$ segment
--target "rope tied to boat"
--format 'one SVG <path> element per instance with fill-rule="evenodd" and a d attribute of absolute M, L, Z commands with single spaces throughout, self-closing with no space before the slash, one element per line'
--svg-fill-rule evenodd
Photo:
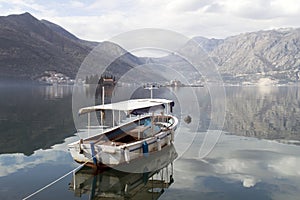
<path fill-rule="evenodd" d="M 74 174 L 89 162 L 91 162 L 89 161 L 95 158 L 93 157 L 96 157 L 100 152 L 98 153 L 93 156 L 88 160 L 74 169 L 70 171 L 62 176 L 55 180 L 43 187 L 37 190 L 31 194 L 23 198 L 22 200 L 26 200 L 36 195 L 46 189 L 50 187 L 64 178 L 71 174 Z"/>

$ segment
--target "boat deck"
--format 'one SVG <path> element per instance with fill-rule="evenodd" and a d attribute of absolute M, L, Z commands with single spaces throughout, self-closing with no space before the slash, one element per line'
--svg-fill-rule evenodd
<path fill-rule="evenodd" d="M 169 122 L 170 116 L 154 116 L 152 120 L 155 123 L 151 124 L 150 121 L 150 117 L 148 117 L 138 120 L 134 121 L 130 123 L 125 126 L 117 128 L 108 132 L 89 138 L 86 139 L 81 142 L 84 144 L 88 144 L 93 143 L 97 145 L 120 146 L 121 145 L 139 141 L 157 134 L 162 131 L 166 131 L 168 128 L 172 123 Z"/>
<path fill-rule="evenodd" d="M 116 136 L 109 139 L 106 134 L 100 136 L 96 138 L 85 140 L 82 142 L 85 144 L 93 143 L 96 145 L 101 145 L 118 146 L 122 145 L 126 143 L 129 143 L 141 140 L 153 135 L 154 135 L 162 131 L 162 129 L 158 126 L 152 126 L 154 127 L 141 125 L 140 126 L 136 126 L 136 127 L 125 132 L 121 132 L 121 133 L 116 135 Z"/>

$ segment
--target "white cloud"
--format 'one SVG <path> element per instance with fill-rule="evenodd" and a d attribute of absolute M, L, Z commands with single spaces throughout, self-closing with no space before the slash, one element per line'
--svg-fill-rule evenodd
<path fill-rule="evenodd" d="M 269 164 L 268 167 L 279 174 L 281 176 L 285 175 L 286 176 L 300 176 L 300 171 L 299 167 L 300 163 L 300 159 L 299 157 L 291 156 L 286 156 L 286 157 L 279 159 Z"/>
<path fill-rule="evenodd" d="M 173 189 L 181 189 L 203 191 L 215 191 L 215 188 L 209 188 L 205 181 L 214 179 L 208 179 L 214 177 L 221 180 L 220 182 L 238 185 L 248 188 L 254 187 L 253 190 L 268 191 L 273 199 L 297 199 L 299 195 L 300 175 L 299 165 L 300 163 L 299 150 L 298 146 L 281 144 L 275 141 L 261 140 L 253 138 L 247 138 L 236 136 L 223 135 L 211 154 L 206 159 L 205 161 L 193 159 L 197 156 L 195 149 L 186 158 L 186 154 L 176 161 L 174 166 L 175 172 L 174 176 L 175 182 L 172 186 Z M 184 186 L 176 183 L 184 183 Z M 218 187 L 217 192 L 221 192 Z"/>
<path fill-rule="evenodd" d="M 65 162 L 65 156 L 69 154 L 66 152 L 67 148 L 67 144 L 68 144 L 77 140 L 78 139 L 75 135 L 74 137 L 70 137 L 65 139 L 65 143 L 54 145 L 51 149 L 43 150 L 40 149 L 34 152 L 34 154 L 29 157 L 24 155 L 24 154 L 19 153 L 11 154 L 4 154 L 0 155 L 0 178 L 6 176 L 7 176 L 18 171 L 18 170 L 23 169 L 32 168 L 43 163 L 54 163 Z M 75 163 L 70 163 L 73 164 Z"/>
<path fill-rule="evenodd" d="M 38 1 L 34 0 L 26 1 L 13 0 L 8 2 L 0 0 L 0 10 L 3 15 L 28 11 L 39 18 L 47 19 L 62 26 L 79 37 L 84 39 L 101 41 L 112 37 L 123 32 L 141 28 L 156 28 L 169 29 L 186 35 L 190 37 L 198 35 L 209 37 L 214 37 L 221 38 L 245 32 L 282 27 L 296 27 L 300 26 L 300 4 L 295 0 L 245 0 L 241 1 L 231 0 L 205 0 L 201 1 L 197 0 L 176 0 L 172 1 L 162 0 L 146 1 L 148 0 L 133 0 L 121 1 L 115 0 L 107 1 L 103 0 L 95 1 L 86 1 L 70 0 L 63 3 L 59 1 Z"/>
<path fill-rule="evenodd" d="M 225 6 L 227 11 L 232 13 L 234 16 L 239 17 L 258 20 L 271 19 L 275 19 L 281 17 L 289 17 L 295 14 L 298 14 L 299 10 L 299 7 L 297 3 L 292 0 L 288 2 L 289 1 L 275 0 L 268 0 L 264 1 L 258 0 L 254 0 L 248 1 L 250 0 L 242 1 L 235 1 L 235 3 L 234 4 L 232 0 L 228 0 L 227 2 L 226 0 Z"/>
<path fill-rule="evenodd" d="M 248 188 L 253 187 L 255 186 L 257 182 L 255 178 L 251 177 L 246 177 L 246 178 L 242 180 L 243 184 L 243 186 Z"/>
<path fill-rule="evenodd" d="M 271 3 L 274 8 L 276 8 L 276 11 L 280 12 L 280 11 L 287 16 L 298 15 L 300 11 L 300 5 L 298 0 L 275 0 L 271 2 Z"/>
<path fill-rule="evenodd" d="M 184 1 L 180 0 L 175 0 L 173 1 L 172 1 L 167 5 L 167 9 L 170 10 L 177 12 L 188 11 L 196 11 L 202 8 L 206 5 L 208 4 L 208 2 L 207 0 L 203 1 L 193 0 L 188 0 Z"/>
<path fill-rule="evenodd" d="M 99 16 L 88 16 L 66 17 L 53 17 L 48 20 L 52 21 L 56 21 L 55 22 L 82 39 L 100 41 L 105 40 L 110 38 L 114 35 L 120 32 L 126 31 L 126 30 L 122 14 L 115 12 L 107 15 Z"/>
<path fill-rule="evenodd" d="M 71 7 L 76 8 L 84 8 L 85 6 L 85 4 L 81 1 L 75 0 L 73 0 L 68 3 Z"/>

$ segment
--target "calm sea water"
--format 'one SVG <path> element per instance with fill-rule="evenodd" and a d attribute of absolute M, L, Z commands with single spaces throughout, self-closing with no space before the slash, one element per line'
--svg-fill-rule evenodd
<path fill-rule="evenodd" d="M 300 95 L 300 87 L 293 86 L 285 87 L 225 87 L 226 98 L 222 95 L 215 95 L 211 99 L 211 92 L 204 88 L 164 88 L 154 91 L 155 97 L 171 98 L 176 101 L 174 113 L 180 120 L 180 124 L 176 134 L 175 145 L 153 158 L 152 162 L 160 162 L 163 169 L 152 172 L 137 174 L 110 170 L 102 172 L 97 172 L 84 168 L 75 174 L 69 173 L 79 165 L 73 161 L 67 149 L 67 144 L 78 139 L 73 119 L 72 108 L 72 86 L 16 86 L 0 85 L 0 134 L 1 138 L 0 159 L 0 199 L 21 199 L 39 191 L 28 199 L 95 199 L 119 197 L 131 199 L 149 198 L 154 199 L 299 199 L 300 193 Z M 109 92 L 105 95 L 125 98 L 128 94 L 128 88 L 119 88 L 114 91 Z M 149 93 L 137 88 L 131 96 L 135 97 L 148 97 Z M 82 97 L 94 97 L 87 88 L 81 87 L 78 91 Z M 224 122 L 222 131 L 218 130 L 218 125 Z M 215 87 L 213 89 L 222 92 L 223 88 Z M 227 113 L 225 118 L 222 109 Z M 191 116 L 191 120 L 187 120 L 187 116 Z M 80 128 L 84 128 L 80 121 Z M 170 159 L 170 155 L 177 155 Z"/>

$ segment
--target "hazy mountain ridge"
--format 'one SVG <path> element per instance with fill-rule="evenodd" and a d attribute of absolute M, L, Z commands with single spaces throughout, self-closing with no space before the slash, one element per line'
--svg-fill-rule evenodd
<path fill-rule="evenodd" d="M 300 75 L 300 29 L 276 29 L 278 30 L 259 31 L 257 32 L 245 33 L 223 39 L 207 38 L 199 36 L 193 38 L 193 41 L 198 43 L 201 48 L 206 52 L 206 55 L 200 55 L 197 59 L 201 60 L 202 59 L 210 58 L 212 62 L 208 63 L 216 66 L 222 77 L 224 82 L 231 83 L 265 84 L 288 83 L 294 83 L 299 81 Z M 188 62 L 183 59 L 178 58 L 175 54 L 171 54 L 162 58 L 152 59 L 153 63 L 161 63 L 165 65 L 172 66 L 175 70 L 189 78 L 195 79 L 198 77 L 193 77 L 195 70 Z M 193 45 L 186 50 L 193 52 L 200 47 Z M 213 80 L 205 80 L 209 81 Z"/>
<path fill-rule="evenodd" d="M 267 77 L 271 79 L 283 82 L 294 82 L 299 80 L 300 70 L 300 29 L 277 29 L 279 30 L 257 31 L 259 32 L 246 33 L 235 36 L 229 37 L 223 40 L 215 41 L 217 40 L 208 40 L 208 42 L 203 44 L 199 43 L 208 53 L 208 54 L 216 63 L 225 80 L 229 79 L 237 81 L 256 81 L 261 78 Z M 214 48 L 206 48 L 210 46 Z"/>
<path fill-rule="evenodd" d="M 194 37 L 193 40 L 200 44 L 200 45 L 205 51 L 210 52 L 216 48 L 218 46 L 223 43 L 224 43 L 225 40 L 223 39 L 217 39 L 213 38 L 209 39 L 201 36 L 196 36 L 198 37 Z"/>
<path fill-rule="evenodd" d="M 8 78 L 17 78 L 32 79 L 47 70 L 55 70 L 72 77 L 76 74 L 76 72 L 82 61 L 92 48 L 82 44 L 73 38 L 67 37 L 65 35 L 55 31 L 28 13 L 25 13 L 20 15 L 12 15 L 5 17 L 0 17 L 0 61 L 1 77 Z"/>
<path fill-rule="evenodd" d="M 42 19 L 41 22 L 47 26 L 52 30 L 74 41 L 81 43 L 81 44 L 92 48 L 96 47 L 99 43 L 100 42 L 93 42 L 80 39 L 71 33 L 67 31 L 60 26 L 49 21 Z"/>
<path fill-rule="evenodd" d="M 28 13 L 18 15 L 12 15 L 0 18 L 0 78 L 35 79 L 46 71 L 52 70 L 64 74 L 74 79 L 79 68 L 83 61 L 93 48 L 102 43 L 83 41 L 61 27 L 53 23 L 46 20 L 39 20 Z M 279 29 L 275 30 L 261 31 L 241 34 L 223 39 L 210 39 L 198 36 L 193 38 L 207 53 L 207 56 L 212 59 L 222 76 L 225 82 L 235 83 L 246 82 L 257 82 L 262 78 L 269 78 L 279 83 L 298 82 L 300 75 L 300 29 Z M 170 67 L 184 76 L 194 80 L 199 80 L 198 73 L 196 78 L 193 67 L 186 61 L 172 54 L 163 58 L 139 58 L 127 52 L 119 46 L 113 43 L 107 42 L 105 46 L 103 59 L 109 59 L 110 55 L 117 54 L 121 52 L 125 52 L 120 58 L 114 61 L 110 68 L 110 74 L 115 74 L 120 77 L 134 66 L 150 63 L 166 65 Z M 199 59 L 203 56 L 199 54 Z"/>
<path fill-rule="evenodd" d="M 108 59 L 114 55 L 122 55 L 119 59 L 115 60 L 109 67 L 107 73 L 114 74 L 119 77 L 136 65 L 143 64 L 142 60 L 128 52 L 118 45 L 110 42 L 103 42 L 101 43 L 82 40 L 59 26 L 46 20 L 38 20 L 29 13 L 25 13 L 20 15 L 11 15 L 4 17 L 0 17 L 0 79 L 16 79 L 35 80 L 47 71 L 56 71 L 74 79 L 79 68 L 89 53 L 98 45 L 103 44 L 105 52 L 97 52 L 104 54 L 99 56 L 104 59 Z"/>

